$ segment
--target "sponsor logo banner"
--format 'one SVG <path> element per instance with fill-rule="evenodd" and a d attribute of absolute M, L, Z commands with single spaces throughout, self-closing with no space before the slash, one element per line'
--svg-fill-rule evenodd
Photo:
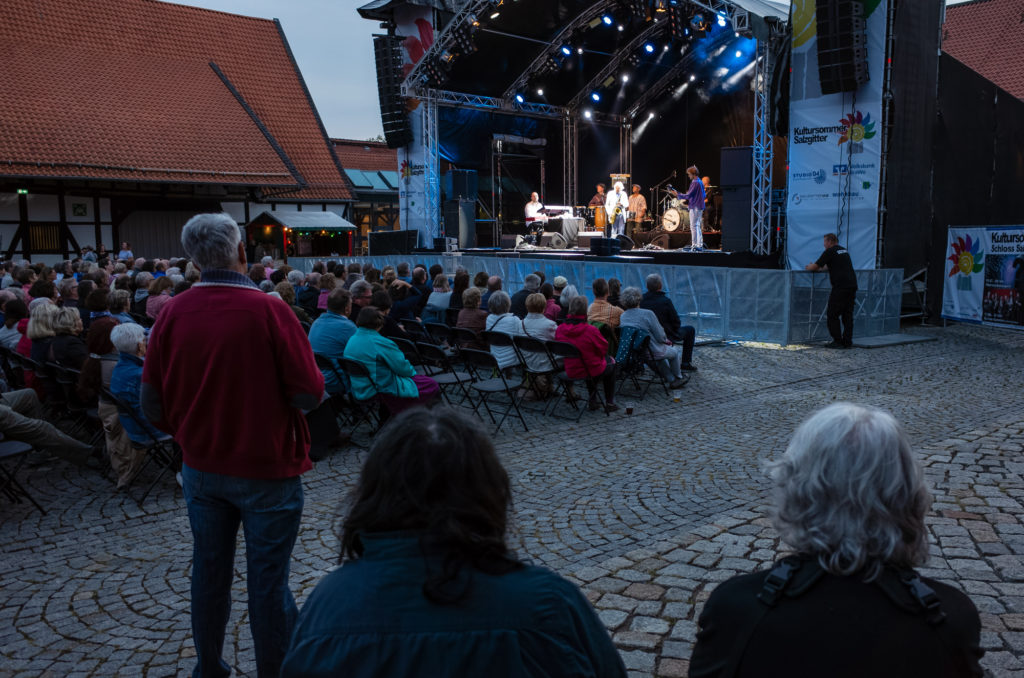
<path fill-rule="evenodd" d="M 943 317 L 956 320 L 1024 329 L 1024 225 L 1004 227 L 951 227 L 948 232 L 945 283 L 942 312 Z"/>
<path fill-rule="evenodd" d="M 426 211 L 425 160 L 422 114 L 420 110 L 421 102 L 409 100 L 410 125 L 413 135 L 413 142 L 398 150 L 400 221 L 403 229 L 413 229 L 421 232 L 420 240 L 421 244 L 429 239 L 432 231 Z M 403 37 L 404 64 L 403 69 L 407 75 L 433 43 L 434 31 L 432 23 L 432 10 L 428 7 L 405 5 L 395 9 L 396 35 Z"/>

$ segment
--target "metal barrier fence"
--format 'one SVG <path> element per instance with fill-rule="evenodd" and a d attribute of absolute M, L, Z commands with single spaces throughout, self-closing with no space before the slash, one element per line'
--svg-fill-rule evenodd
<path fill-rule="evenodd" d="M 618 278 L 624 288 L 633 285 L 645 291 L 645 278 L 653 272 L 661 275 L 666 293 L 672 300 L 684 324 L 694 325 L 700 340 L 744 340 L 779 344 L 806 343 L 829 339 L 825 314 L 830 287 L 827 273 L 800 271 L 657 265 L 652 263 L 546 259 L 538 258 L 419 253 L 412 255 L 342 258 L 335 260 L 342 264 L 371 262 L 376 269 L 405 262 L 430 266 L 438 262 L 450 275 L 461 265 L 473 276 L 478 270 L 501 276 L 505 290 L 511 294 L 520 289 L 527 274 L 540 270 L 549 282 L 556 276 L 562 276 L 581 293 L 592 299 L 591 284 L 595 278 Z M 856 338 L 898 333 L 903 269 L 859 270 L 854 327 Z M 290 258 L 289 265 L 309 273 L 318 260 Z"/>

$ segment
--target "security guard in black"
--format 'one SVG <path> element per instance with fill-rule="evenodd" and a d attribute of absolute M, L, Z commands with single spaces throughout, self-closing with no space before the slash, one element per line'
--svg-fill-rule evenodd
<path fill-rule="evenodd" d="M 851 258 L 846 248 L 840 246 L 836 235 L 831 233 L 824 236 L 824 244 L 825 250 L 816 262 L 807 265 L 806 269 L 812 271 L 828 270 L 831 287 L 826 316 L 828 329 L 833 341 L 828 346 L 834 348 L 852 348 L 853 314 L 857 288 L 857 281 Z"/>

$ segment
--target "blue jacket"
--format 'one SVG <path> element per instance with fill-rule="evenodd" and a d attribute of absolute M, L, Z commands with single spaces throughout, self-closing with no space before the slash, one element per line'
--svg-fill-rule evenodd
<path fill-rule="evenodd" d="M 111 392 L 132 409 L 135 414 L 141 422 L 145 422 L 146 428 L 140 427 L 133 418 L 126 413 L 120 413 L 119 421 L 130 439 L 135 443 L 141 445 L 148 445 L 152 443 L 151 434 L 158 438 L 167 435 L 150 425 L 141 408 L 140 396 L 143 367 L 143 359 L 137 356 L 121 352 L 118 361 L 111 374 L 110 385 Z"/>
<path fill-rule="evenodd" d="M 352 677 L 389 676 L 444 678 L 484 676 L 491 678 L 564 677 L 625 677 L 625 668 L 607 632 L 586 599 L 575 586 L 545 568 L 531 566 L 499 576 L 473 571 L 469 596 L 455 606 L 430 603 L 421 592 L 428 561 L 434 572 L 441 567 L 440 554 L 424 557 L 416 533 L 382 533 L 362 536 L 364 555 L 323 577 L 302 608 L 281 673 L 282 678 Z"/>
<path fill-rule="evenodd" d="M 340 371 L 337 360 L 344 356 L 345 347 L 348 341 L 356 332 L 356 326 L 349 318 L 327 310 L 313 323 L 308 336 L 312 348 L 314 352 L 332 360 Z M 332 371 L 320 369 L 324 376 L 326 391 L 331 394 L 347 392 L 348 384 L 340 383 Z"/>
<path fill-rule="evenodd" d="M 418 388 L 412 377 L 416 374 L 413 367 L 395 343 L 374 330 L 366 328 L 357 328 L 356 333 L 348 340 L 344 352 L 345 358 L 363 363 L 368 369 L 377 388 L 364 377 L 351 377 L 352 393 L 358 400 L 367 400 L 380 393 L 395 395 L 404 398 L 416 398 L 419 394 Z"/>

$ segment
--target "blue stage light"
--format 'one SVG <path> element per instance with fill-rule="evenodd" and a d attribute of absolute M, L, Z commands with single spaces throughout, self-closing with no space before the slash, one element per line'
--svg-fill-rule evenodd
<path fill-rule="evenodd" d="M 613 21 L 613 17 L 609 15 L 604 15 L 602 18 L 603 23 L 606 25 L 612 25 Z"/>
<path fill-rule="evenodd" d="M 522 94 L 516 94 L 515 97 L 516 102 L 520 104 L 524 103 L 525 100 Z"/>
<path fill-rule="evenodd" d="M 561 52 L 566 56 L 570 56 L 572 53 L 572 49 L 568 46 L 562 46 L 561 48 Z"/>
<path fill-rule="evenodd" d="M 646 43 L 644 46 L 644 50 L 648 53 L 653 53 L 655 49 L 655 46 L 651 43 Z"/>
<path fill-rule="evenodd" d="M 595 92 L 591 94 L 591 97 L 593 101 L 598 102 L 602 99 L 599 93 Z"/>
<path fill-rule="evenodd" d="M 720 27 L 725 27 L 727 22 L 725 17 L 723 15 L 719 14 L 717 18 L 717 22 Z"/>

